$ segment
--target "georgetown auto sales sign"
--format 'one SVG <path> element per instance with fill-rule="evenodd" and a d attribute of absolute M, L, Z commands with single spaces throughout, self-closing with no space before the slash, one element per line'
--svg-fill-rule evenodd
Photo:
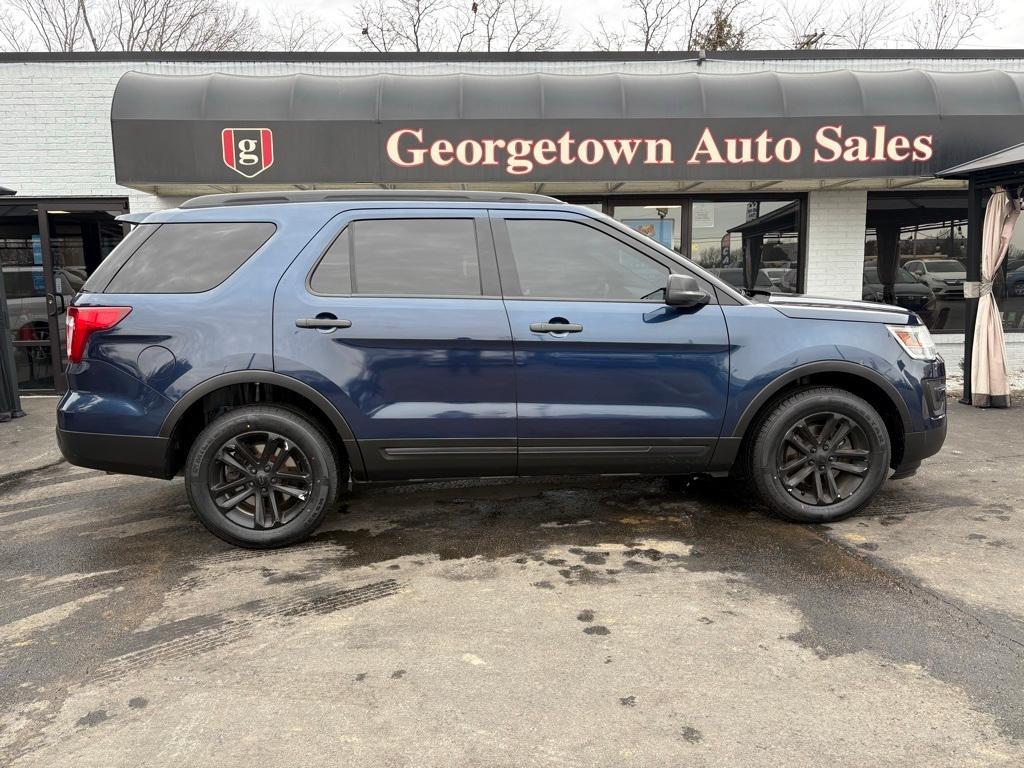
<path fill-rule="evenodd" d="M 858 120 L 825 122 L 774 119 L 761 121 L 709 121 L 644 130 L 643 120 L 625 126 L 619 121 L 596 120 L 553 126 L 514 121 L 477 125 L 470 121 L 432 121 L 421 125 L 281 123 L 266 121 L 258 125 L 189 125 L 186 145 L 181 129 L 156 152 L 134 152 L 137 135 L 115 140 L 118 182 L 127 185 L 182 183 L 326 184 L 411 182 L 434 183 L 617 181 L 809 179 L 923 176 L 1017 141 L 1024 132 L 1024 120 L 1011 121 L 1021 133 L 1003 136 L 1006 127 L 989 123 L 983 132 L 976 121 L 904 119 L 868 123 Z"/>
<path fill-rule="evenodd" d="M 637 138 L 577 137 L 567 130 L 556 138 L 464 138 L 457 141 L 442 137 L 427 141 L 424 129 L 405 128 L 391 133 L 386 142 L 386 157 L 391 164 L 403 169 L 435 167 L 492 168 L 512 177 L 529 177 L 539 169 L 555 166 L 563 168 L 608 166 L 614 169 L 642 166 L 784 166 L 798 163 L 806 152 L 812 165 L 870 163 L 925 163 L 933 157 L 933 135 L 920 133 L 911 136 L 890 132 L 885 125 L 873 125 L 869 135 L 844 135 L 843 124 L 822 125 L 815 133 L 812 147 L 805 147 L 799 138 L 790 135 L 772 136 L 767 129 L 750 136 L 716 136 L 712 128 L 704 127 L 693 147 L 687 147 L 681 154 L 670 137 Z M 618 178 L 618 173 L 607 178 Z"/>

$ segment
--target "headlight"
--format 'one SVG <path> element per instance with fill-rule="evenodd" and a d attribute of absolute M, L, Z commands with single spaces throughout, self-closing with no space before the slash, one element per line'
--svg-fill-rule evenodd
<path fill-rule="evenodd" d="M 929 331 L 925 326 L 921 325 L 913 326 L 886 326 L 887 330 L 899 344 L 912 358 L 920 360 L 933 360 L 938 356 L 937 351 Z"/>

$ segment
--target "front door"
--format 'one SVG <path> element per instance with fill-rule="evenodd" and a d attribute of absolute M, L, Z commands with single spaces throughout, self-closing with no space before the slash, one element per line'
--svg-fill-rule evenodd
<path fill-rule="evenodd" d="M 686 309 L 665 306 L 662 292 L 670 272 L 686 273 L 685 267 L 607 225 L 579 215 L 516 211 L 491 212 L 502 285 L 515 347 L 520 474 L 546 474 L 578 471 L 668 473 L 696 471 L 706 467 L 720 432 L 727 399 L 729 350 L 725 318 L 717 303 Z"/>
<path fill-rule="evenodd" d="M 515 402 L 511 333 L 500 293 L 487 213 L 479 210 L 416 210 L 351 212 L 339 215 L 311 241 L 283 278 L 276 293 L 274 324 L 276 370 L 309 383 L 334 403 L 358 439 L 369 479 L 380 480 L 453 476 L 491 476 L 515 474 Z"/>

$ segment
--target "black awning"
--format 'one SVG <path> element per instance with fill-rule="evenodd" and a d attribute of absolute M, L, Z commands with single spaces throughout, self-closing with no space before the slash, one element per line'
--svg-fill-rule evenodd
<path fill-rule="evenodd" d="M 795 201 L 775 210 L 751 219 L 729 229 L 729 233 L 739 233 L 744 236 L 754 236 L 769 233 L 783 233 L 796 232 L 798 228 L 799 203 Z"/>
<path fill-rule="evenodd" d="M 932 73 L 910 69 L 897 72 L 867 72 L 635 75 L 611 74 L 576 76 L 548 74 L 330 77 L 302 74 L 276 77 L 248 77 L 229 75 L 171 76 L 128 73 L 118 82 L 111 111 L 117 181 L 122 184 L 221 183 L 469 182 L 831 178 L 928 175 L 1024 135 L 1024 72 Z"/>
<path fill-rule="evenodd" d="M 1024 165 L 1024 142 L 984 156 L 939 172 L 935 175 L 941 178 L 966 179 L 973 174 L 998 170 L 1008 166 L 1019 165 Z"/>

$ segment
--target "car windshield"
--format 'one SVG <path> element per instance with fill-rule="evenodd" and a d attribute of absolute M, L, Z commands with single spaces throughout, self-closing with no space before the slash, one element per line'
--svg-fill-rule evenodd
<path fill-rule="evenodd" d="M 965 267 L 957 261 L 949 260 L 944 261 L 932 261 L 924 262 L 928 272 L 936 273 L 965 272 Z"/>
<path fill-rule="evenodd" d="M 912 283 L 917 280 L 905 269 L 901 267 L 896 269 L 895 283 Z M 866 268 L 864 274 L 867 282 L 882 284 L 877 268 Z"/>

